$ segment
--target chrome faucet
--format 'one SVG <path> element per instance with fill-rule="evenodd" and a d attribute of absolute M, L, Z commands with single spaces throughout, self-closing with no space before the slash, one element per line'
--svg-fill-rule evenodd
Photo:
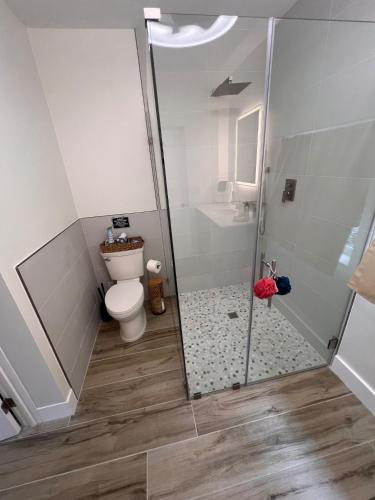
<path fill-rule="evenodd" d="M 243 213 L 248 214 L 249 214 L 250 208 L 251 208 L 253 216 L 255 216 L 257 203 L 256 201 L 244 201 L 243 203 L 242 201 L 243 209 Z"/>

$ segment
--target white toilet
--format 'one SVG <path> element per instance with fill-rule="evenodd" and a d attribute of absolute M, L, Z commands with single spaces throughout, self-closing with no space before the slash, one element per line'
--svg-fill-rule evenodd
<path fill-rule="evenodd" d="M 140 282 L 140 277 L 144 275 L 143 248 L 117 252 L 100 253 L 103 259 L 110 275 L 112 279 L 118 282 L 107 291 L 105 298 L 105 303 L 108 313 L 120 323 L 120 336 L 124 342 L 132 342 L 142 337 L 146 327 L 146 317 L 145 310 L 143 306 L 144 300 L 144 292 L 142 284 Z"/>

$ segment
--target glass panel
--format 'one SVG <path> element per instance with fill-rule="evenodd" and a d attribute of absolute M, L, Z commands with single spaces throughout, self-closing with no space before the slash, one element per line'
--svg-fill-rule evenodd
<path fill-rule="evenodd" d="M 261 254 L 266 261 L 276 260 L 277 274 L 289 276 L 293 290 L 287 295 L 274 295 L 271 308 L 258 299 L 254 301 L 248 381 L 252 381 L 325 364 L 333 352 L 326 348 L 331 337 L 338 336 L 351 293 L 346 284 L 362 253 L 374 212 L 375 196 L 375 102 L 373 98 L 375 77 L 375 60 L 374 55 L 375 25 L 367 23 L 300 20 L 278 20 L 275 25 L 268 122 L 267 127 L 263 219 L 260 228 L 258 266 L 260 272 Z M 290 180 L 296 181 L 294 201 L 289 201 Z"/>
<path fill-rule="evenodd" d="M 267 21 L 221 17 L 164 15 L 161 24 L 149 23 L 161 129 L 168 200 L 185 358 L 190 395 L 231 387 L 233 383 L 244 383 L 249 322 L 250 281 L 256 234 L 255 202 L 257 198 L 256 158 L 257 113 L 253 114 L 254 122 L 252 129 L 239 128 L 240 143 L 236 142 L 236 127 L 239 121 L 262 104 L 263 98 L 267 27 Z M 235 183 L 235 161 L 237 144 L 245 148 L 239 152 L 241 183 Z M 205 39 L 208 43 L 192 46 Z"/>

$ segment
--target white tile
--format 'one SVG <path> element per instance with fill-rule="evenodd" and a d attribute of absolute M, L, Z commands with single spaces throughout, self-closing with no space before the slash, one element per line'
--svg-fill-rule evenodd
<path fill-rule="evenodd" d="M 176 258 L 175 262 L 176 264 L 176 270 L 177 280 L 184 277 L 195 276 L 206 274 L 210 274 L 213 267 L 212 257 L 211 253 L 206 255 L 202 254 L 201 255 L 197 255 L 186 258 Z"/>
<path fill-rule="evenodd" d="M 331 74 L 338 73 L 375 55 L 375 26 L 373 23 L 339 22 L 333 22 L 330 26 L 329 34 L 323 58 L 322 75 L 323 79 Z"/>
<path fill-rule="evenodd" d="M 218 140 L 218 123 L 219 117 L 217 112 L 213 110 L 208 110 L 192 111 L 190 109 L 183 113 L 178 113 L 177 110 L 173 113 L 165 114 L 162 121 L 162 129 L 163 147 L 179 147 L 202 146 L 217 146 Z"/>
<path fill-rule="evenodd" d="M 326 21 L 282 19 L 276 25 L 274 41 L 274 49 L 272 65 L 272 85 L 278 84 L 283 86 L 284 95 L 296 93 L 300 93 L 308 87 L 313 86 L 318 84 L 320 80 L 320 75 L 323 53 L 330 23 Z"/>
<path fill-rule="evenodd" d="M 294 206 L 286 204 L 282 204 L 281 201 L 277 202 L 277 200 L 272 205 L 270 204 L 267 208 L 265 229 L 267 236 L 274 240 L 277 240 L 279 243 L 284 242 L 289 246 L 295 243 L 299 229 L 302 223 L 300 211 Z"/>
<path fill-rule="evenodd" d="M 314 128 L 315 124 L 316 108 L 318 103 L 319 89 L 319 85 L 313 85 L 306 88 L 301 91 L 293 91 L 291 86 L 286 93 L 285 88 L 288 84 L 281 79 L 279 83 L 276 77 L 271 84 L 269 123 L 272 133 L 274 139 L 290 136 L 303 132 L 310 131 Z"/>
<path fill-rule="evenodd" d="M 231 269 L 227 271 L 222 270 L 222 271 L 215 273 L 213 277 L 214 281 L 215 287 L 220 287 L 233 285 L 237 285 L 244 282 L 248 283 L 250 289 L 251 277 L 251 267 L 246 267 L 241 269 Z"/>
<path fill-rule="evenodd" d="M 327 262 L 325 271 L 334 274 L 343 252 L 346 244 L 351 234 L 351 229 L 334 223 L 312 217 L 307 216 L 302 224 L 296 237 L 296 246 L 297 258 L 300 250 Z"/>
<path fill-rule="evenodd" d="M 281 142 L 279 153 L 277 160 L 277 170 L 280 175 L 285 175 L 285 177 L 294 177 L 304 175 L 307 171 L 310 155 L 310 147 L 312 138 L 311 134 L 304 134 L 289 138 L 284 138 Z"/>
<path fill-rule="evenodd" d="M 375 103 L 373 98 L 373 93 L 375 85 L 375 58 L 352 67 L 347 70 L 323 80 L 317 107 L 316 120 L 314 127 L 317 129 L 331 127 L 368 119 L 373 119 L 375 112 Z"/>
<path fill-rule="evenodd" d="M 353 4 L 358 2 L 358 0 L 331 0 L 332 2 L 332 7 L 331 11 L 332 19 L 339 18 L 341 13 L 345 12 L 346 9 Z"/>
<path fill-rule="evenodd" d="M 375 22 L 375 9 L 373 0 L 334 0 L 334 7 L 333 14 L 336 19 L 346 20 L 363 21 L 368 21 Z"/>
<path fill-rule="evenodd" d="M 221 272 L 226 271 L 237 270 L 252 266 L 253 259 L 254 253 L 253 249 L 234 250 L 231 252 L 219 252 L 220 249 L 217 249 L 215 253 L 211 254 L 210 257 L 215 274 Z"/>
<path fill-rule="evenodd" d="M 292 283 L 293 291 L 288 297 L 291 307 L 300 317 L 316 334 L 326 344 L 331 337 L 338 335 L 343 318 L 346 304 L 339 308 L 330 303 L 318 293 L 299 280 L 294 278 Z"/>
<path fill-rule="evenodd" d="M 348 301 L 352 291 L 346 286 L 353 270 L 354 265 L 348 266 L 340 265 L 334 266 L 328 261 L 324 261 L 317 255 L 305 252 L 298 248 L 294 261 L 294 272 L 295 276 L 302 276 L 305 283 L 318 294 L 328 303 L 338 308 L 344 306 Z"/>
<path fill-rule="evenodd" d="M 178 280 L 177 286 L 179 293 L 185 292 L 189 292 L 209 288 L 214 286 L 214 278 L 212 274 L 203 274 L 205 275 L 191 276 L 187 276 L 183 277 Z"/>
<path fill-rule="evenodd" d="M 330 17 L 332 0 L 299 0 L 293 6 L 287 13 L 286 17 L 290 18 L 319 19 L 329 19 Z"/>
<path fill-rule="evenodd" d="M 166 113 L 179 113 L 197 111 L 201 111 L 207 109 L 209 96 L 208 77 L 208 72 L 194 67 L 190 70 L 177 70 L 171 66 L 171 71 L 158 71 L 156 66 L 156 82 L 158 94 L 158 101 L 162 124 Z"/>
<path fill-rule="evenodd" d="M 188 206 L 189 200 L 187 169 L 186 149 L 184 145 L 177 147 L 168 147 L 164 148 L 165 169 L 166 171 L 169 205 L 172 210 Z"/>
<path fill-rule="evenodd" d="M 195 206 L 199 204 L 214 202 L 214 198 L 218 180 L 218 152 L 217 147 L 192 147 L 187 149 L 186 153 L 187 163 L 188 188 L 189 192 L 189 202 L 190 206 Z"/>
<path fill-rule="evenodd" d="M 375 122 L 366 123 L 328 130 L 312 134 L 312 140 L 310 160 L 307 174 L 314 175 L 357 178 L 375 178 L 375 172 L 373 160 L 375 156 Z"/>
<path fill-rule="evenodd" d="M 363 179 L 355 179 L 328 177 L 311 177 L 306 178 L 306 186 L 302 202 L 302 209 L 305 214 L 343 225 L 348 228 L 368 225 L 373 215 L 375 206 L 375 194 L 373 182 Z"/>

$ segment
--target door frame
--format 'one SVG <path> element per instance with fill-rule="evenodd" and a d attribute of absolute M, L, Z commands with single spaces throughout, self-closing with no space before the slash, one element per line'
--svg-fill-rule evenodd
<path fill-rule="evenodd" d="M 30 427 L 35 426 L 41 421 L 38 417 L 37 409 L 34 404 L 31 398 L 1 347 L 0 348 L 0 392 L 3 397 L 8 397 L 13 399 L 16 405 L 12 410 L 14 414 L 20 422 L 21 427 Z"/>
<path fill-rule="evenodd" d="M 275 26 L 276 18 L 270 17 L 268 21 L 267 36 L 266 60 L 265 69 L 265 80 L 263 98 L 264 98 L 263 113 L 263 118 L 260 125 L 261 129 L 260 140 L 260 156 L 259 161 L 260 169 L 258 177 L 259 186 L 258 187 L 258 193 L 256 209 L 256 234 L 252 264 L 252 273 L 250 283 L 250 290 L 254 289 L 255 282 L 257 279 L 258 255 L 259 249 L 259 233 L 261 221 L 264 216 L 264 201 L 265 197 L 264 186 L 264 180 L 266 152 L 267 122 L 269 109 L 271 77 Z M 250 356 L 252 326 L 253 312 L 254 294 L 251 292 L 249 304 L 249 321 L 246 352 L 245 385 L 249 385 L 248 377 Z"/>

